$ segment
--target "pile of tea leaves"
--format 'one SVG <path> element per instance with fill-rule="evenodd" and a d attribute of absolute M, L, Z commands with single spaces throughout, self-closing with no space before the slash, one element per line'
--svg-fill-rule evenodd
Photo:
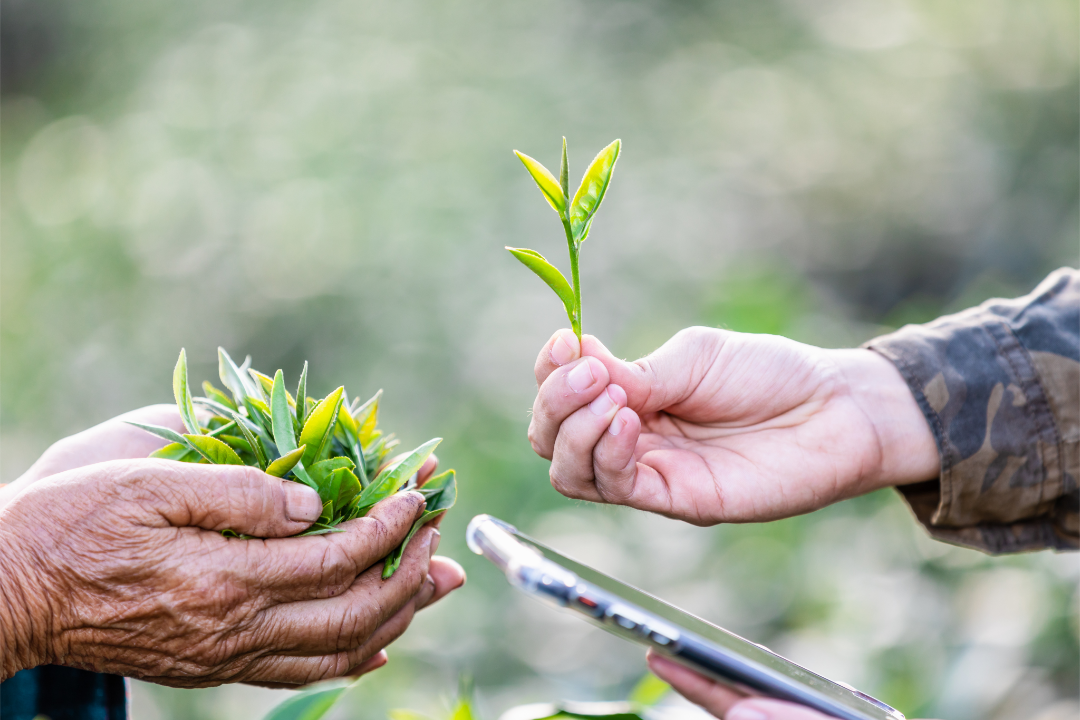
<path fill-rule="evenodd" d="M 401 545 L 385 560 L 383 578 L 391 576 L 400 563 L 407 543 L 420 528 L 452 507 L 456 499 L 455 470 L 446 470 L 417 488 L 416 474 L 442 439 L 436 437 L 387 465 L 386 460 L 400 441 L 378 429 L 378 413 L 381 390 L 367 401 L 351 400 L 342 386 L 320 400 L 307 395 L 308 366 L 306 361 L 294 395 L 287 390 L 281 369 L 272 378 L 250 367 L 250 356 L 238 367 L 224 349 L 219 348 L 219 375 L 227 393 L 207 381 L 202 384 L 205 396 L 193 398 L 189 383 L 185 350 L 181 350 L 173 375 L 173 391 L 186 434 L 165 427 L 131 423 L 170 442 L 149 457 L 185 462 L 255 466 L 274 476 L 302 483 L 316 490 L 323 502 L 323 514 L 302 536 L 338 532 L 338 524 L 364 515 L 379 501 L 397 492 L 416 490 L 425 495 L 426 508 Z M 227 529 L 224 534 L 233 537 L 245 537 Z"/>

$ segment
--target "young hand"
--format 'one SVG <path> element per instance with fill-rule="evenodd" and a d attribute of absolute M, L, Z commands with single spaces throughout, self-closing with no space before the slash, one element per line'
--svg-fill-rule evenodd
<path fill-rule="evenodd" d="M 528 436 L 536 452 L 551 461 L 552 486 L 568 497 L 633 506 L 702 525 L 772 520 L 817 509 L 833 502 L 882 487 L 934 478 L 938 473 L 938 454 L 933 436 L 906 383 L 889 361 L 869 350 L 825 350 L 774 336 L 745 334 L 704 328 L 683 330 L 649 356 L 633 363 L 616 359 L 594 336 L 583 336 L 583 351 L 571 330 L 558 330 L 540 352 L 534 369 L 539 387 Z"/>

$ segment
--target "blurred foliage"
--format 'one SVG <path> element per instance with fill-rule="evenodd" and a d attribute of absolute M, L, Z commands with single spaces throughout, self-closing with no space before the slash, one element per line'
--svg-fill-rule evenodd
<path fill-rule="evenodd" d="M 920 717 L 1019 719 L 1075 718 L 1078 692 L 1076 560 L 1045 553 L 996 559 L 930 542 L 891 492 L 858 499 L 806 516 L 760 526 L 687 527 L 665 519 L 567 501 L 553 491 L 525 438 L 535 352 L 563 320 L 541 284 L 526 281 L 503 245 L 528 246 L 558 258 L 550 217 L 510 150 L 514 146 L 553 166 L 564 134 L 575 152 L 620 136 L 628 148 L 581 267 L 591 330 L 623 356 L 647 353 L 680 328 L 697 322 L 784 335 L 827 346 L 851 346 L 895 325 L 1031 287 L 1054 266 L 1077 263 L 1078 127 L 1077 4 L 1070 0 L 726 0 L 553 0 L 543 3 L 291 0 L 2 0 L 0 135 L 0 477 L 11 481 L 54 439 L 136 406 L 170 400 L 162 382 L 181 346 L 203 360 L 222 344 L 295 376 L 308 357 L 314 377 L 369 393 L 386 387 L 386 417 L 407 445 L 440 434 L 444 464 L 461 470 L 461 501 L 444 525 L 443 551 L 466 564 L 470 585 L 422 615 L 391 651 L 391 662 L 351 691 L 340 716 L 381 717 L 389 707 L 435 708 L 460 671 L 472 673 L 485 718 L 521 702 L 623 697 L 644 666 L 640 651 L 514 594 L 498 574 L 466 553 L 461 533 L 472 513 L 490 512 L 582 559 Z M 279 703 L 283 692 L 233 686 L 194 692 L 134 684 L 141 719 L 253 717 Z M 191 373 L 213 377 L 210 361 Z"/>

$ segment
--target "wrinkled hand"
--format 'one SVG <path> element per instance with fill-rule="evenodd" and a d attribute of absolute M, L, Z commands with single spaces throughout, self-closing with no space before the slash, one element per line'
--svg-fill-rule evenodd
<path fill-rule="evenodd" d="M 797 704 L 762 698 L 748 698 L 669 659 L 650 650 L 647 655 L 648 665 L 651 671 L 690 701 L 698 705 L 715 716 L 724 720 L 830 720 L 831 717 Z"/>
<path fill-rule="evenodd" d="M 0 510 L 0 618 L 4 678 L 23 668 L 51 663 L 125 675 L 185 688 L 241 681 L 280 686 L 293 686 L 370 670 L 386 661 L 380 651 L 404 631 L 416 611 L 464 583 L 464 573 L 454 561 L 431 557 L 439 536 L 434 528 L 424 528 L 410 544 L 398 572 L 382 581 L 380 560 L 399 544 L 424 507 L 420 493 L 404 493 L 384 500 L 365 517 L 340 525 L 345 532 L 312 537 L 288 538 L 307 527 L 322 511 L 317 494 L 305 486 L 265 475 L 256 468 L 181 463 L 146 459 L 99 463 L 37 479 Z M 216 531 L 227 528 L 268 540 L 229 540 Z"/>
<path fill-rule="evenodd" d="M 801 513 L 884 486 L 914 482 L 938 476 L 938 455 L 932 434 L 905 382 L 890 362 L 869 350 L 824 350 L 774 336 L 744 334 L 705 328 L 688 328 L 646 358 L 632 363 L 616 359 L 594 336 L 583 336 L 584 356 L 572 331 L 558 330 L 540 352 L 534 369 L 539 387 L 528 436 L 536 452 L 551 461 L 552 486 L 568 497 L 630 506 L 701 524 L 771 520 Z"/>

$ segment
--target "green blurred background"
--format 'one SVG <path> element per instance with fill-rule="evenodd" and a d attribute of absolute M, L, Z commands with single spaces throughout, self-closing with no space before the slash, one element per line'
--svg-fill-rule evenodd
<path fill-rule="evenodd" d="M 1078 710 L 1077 557 L 1041 553 L 998 560 L 931 542 L 892 491 L 850 501 L 812 515 L 764 525 L 695 528 L 658 517 L 569 501 L 555 493 L 526 439 L 535 353 L 565 318 L 555 297 L 502 249 L 507 244 L 536 248 L 566 267 L 561 227 L 510 149 L 519 148 L 553 167 L 565 133 L 574 177 L 611 138 L 625 146 L 606 204 L 583 251 L 584 325 L 623 357 L 640 356 L 691 323 L 773 333 L 824 346 L 851 346 L 889 329 L 1000 295 L 1017 295 L 1078 254 L 1078 10 L 1076 0 L 593 0 L 526 3 L 328 0 L 2 0 L 2 31 L 0 480 L 12 481 L 54 440 L 139 405 L 170 400 L 170 375 L 179 347 L 186 346 L 195 381 L 214 377 L 216 345 L 295 378 L 307 358 L 316 392 L 344 383 L 355 395 L 385 388 L 384 423 L 410 446 L 442 434 L 441 463 L 458 469 L 462 499 L 444 527 L 442 550 L 467 566 L 469 586 L 423 614 L 390 652 L 392 661 L 353 690 L 337 717 L 380 718 L 390 706 L 436 712 L 464 673 L 473 676 L 486 718 L 517 702 L 621 697 L 644 671 L 643 652 L 513 593 L 494 569 L 467 553 L 461 533 L 473 513 L 492 512 L 582 559 L 920 717 L 1009 720 L 1076 718 Z M 288 694 L 238 686 L 184 692 L 134 682 L 137 720 L 257 717 Z"/>

